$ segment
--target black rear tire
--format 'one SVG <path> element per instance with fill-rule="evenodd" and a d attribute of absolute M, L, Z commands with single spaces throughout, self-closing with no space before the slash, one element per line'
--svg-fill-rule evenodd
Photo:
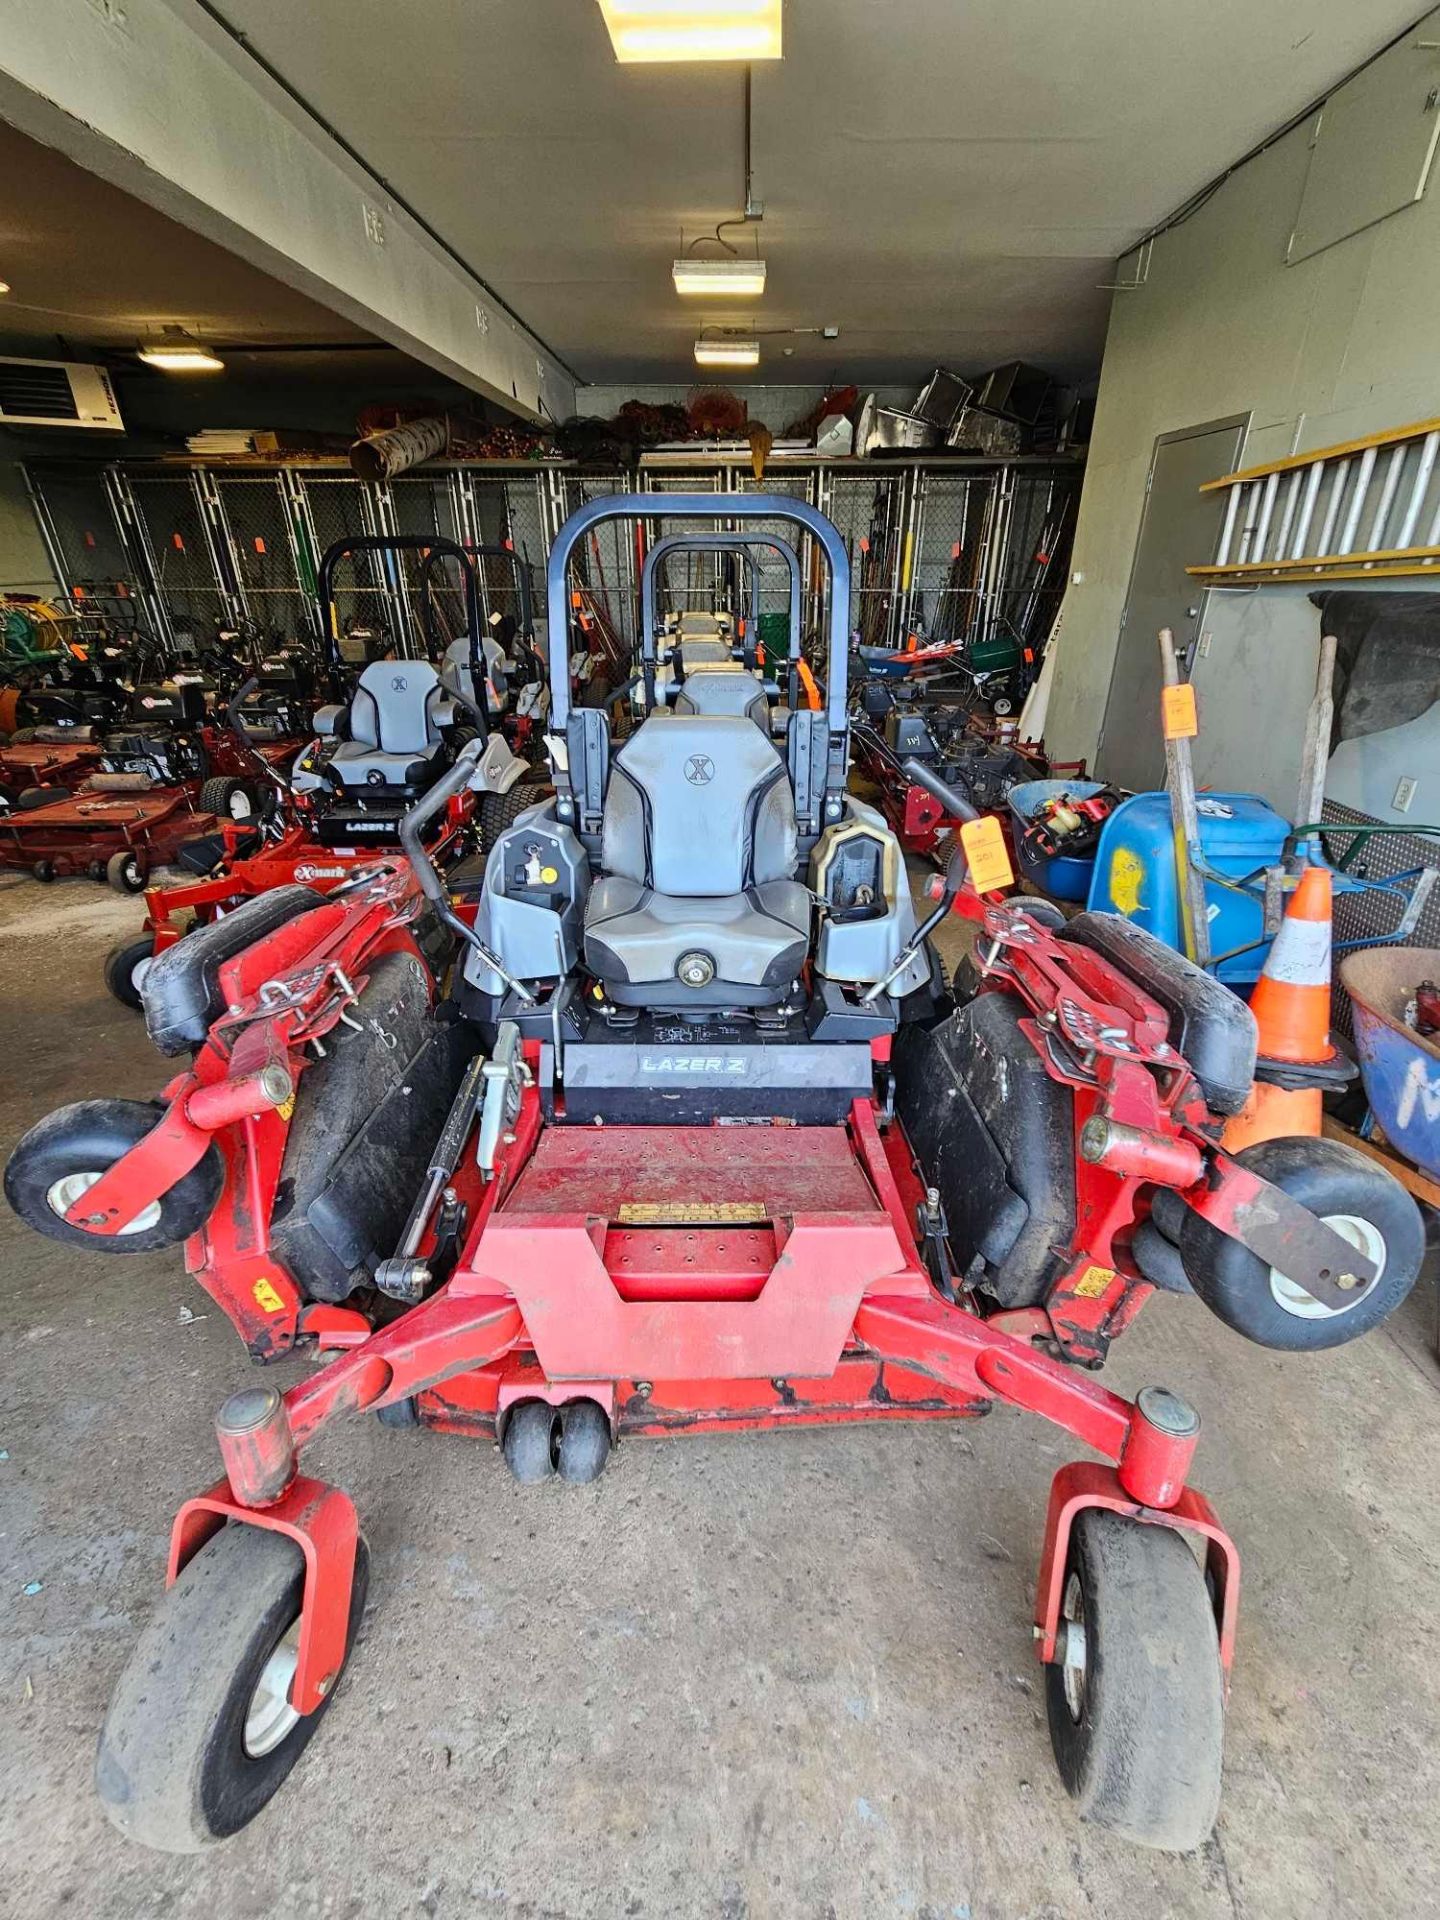
<path fill-rule="evenodd" d="M 1426 1232 L 1414 1200 L 1387 1171 L 1356 1150 L 1329 1139 L 1292 1137 L 1262 1142 L 1236 1153 L 1236 1160 L 1330 1223 L 1381 1266 L 1377 1279 L 1344 1308 L 1329 1308 L 1277 1273 L 1251 1251 L 1186 1207 L 1177 1237 L 1184 1268 L 1196 1293 L 1227 1325 L 1258 1344 L 1284 1351 L 1317 1351 L 1347 1343 L 1383 1322 L 1408 1296 L 1424 1257 Z"/>
<path fill-rule="evenodd" d="M 34 786 L 20 790 L 14 801 L 15 811 L 28 812 L 45 806 L 66 797 L 66 790 L 61 786 L 53 784 L 48 786 Z"/>
<path fill-rule="evenodd" d="M 190 1853 L 236 1833 L 257 1815 L 288 1776 L 334 1699 L 339 1674 L 319 1708 L 296 1719 L 277 1744 L 257 1753 L 246 1746 L 247 1717 L 263 1672 L 300 1614 L 305 1560 L 294 1540 L 244 1522 L 231 1522 L 215 1535 L 186 1566 L 138 1641 L 112 1696 L 96 1754 L 96 1787 L 110 1819 L 128 1838 L 164 1851 Z M 357 1540 L 344 1670 L 365 1604 L 369 1566 L 364 1538 Z"/>
<path fill-rule="evenodd" d="M 103 1174 L 151 1130 L 165 1110 L 162 1104 L 122 1100 L 87 1100 L 64 1106 L 38 1122 L 17 1142 L 4 1171 L 4 1193 L 11 1207 L 27 1225 L 50 1238 L 84 1250 L 141 1255 L 176 1245 L 200 1229 L 214 1210 L 224 1183 L 224 1165 L 213 1141 L 200 1161 L 156 1202 L 147 1224 L 114 1235 L 101 1235 L 66 1221 L 64 1214 L 83 1190 L 77 1183 L 82 1176 Z"/>
<path fill-rule="evenodd" d="M 258 818 L 260 809 L 258 797 L 251 782 L 235 777 L 213 777 L 205 780 L 200 790 L 198 808 L 201 813 L 212 813 L 223 819 L 241 821 Z"/>
<path fill-rule="evenodd" d="M 54 861 L 49 859 L 41 859 L 33 864 L 31 869 L 32 877 L 43 884 L 49 884 L 57 878 L 57 869 Z"/>
<path fill-rule="evenodd" d="M 1202 1571 L 1182 1536 L 1163 1526 L 1148 1526 L 1109 1511 L 1087 1508 L 1075 1520 L 1065 1574 L 1062 1637 L 1074 1618 L 1080 1631 L 1067 1668 L 1064 1639 L 1046 1673 L 1047 1712 L 1057 1767 L 1083 1818 L 1148 1847 L 1184 1852 L 1200 1847 L 1213 1829 L 1219 1801 L 1223 1739 L 1223 1683 L 1215 1619 Z"/>
<path fill-rule="evenodd" d="M 521 781 L 504 793 L 488 793 L 481 796 L 477 811 L 480 851 L 487 855 L 499 837 L 528 808 L 546 799 L 549 789 Z"/>
<path fill-rule="evenodd" d="M 154 935 L 148 932 L 133 940 L 120 943 L 107 954 L 103 967 L 103 976 L 107 989 L 118 1002 L 133 1011 L 141 1011 L 142 1003 L 138 974 L 143 972 L 154 958 Z"/>

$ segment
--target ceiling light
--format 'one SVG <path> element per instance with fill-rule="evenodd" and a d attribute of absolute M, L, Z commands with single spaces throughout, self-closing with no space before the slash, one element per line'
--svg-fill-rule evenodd
<path fill-rule="evenodd" d="M 737 368 L 758 366 L 760 358 L 759 342 L 753 339 L 701 339 L 694 342 L 694 358 L 697 365 Z"/>
<path fill-rule="evenodd" d="M 8 294 L 11 290 L 11 284 L 0 279 L 0 295 Z"/>
<path fill-rule="evenodd" d="M 224 361 L 178 328 L 166 328 L 162 340 L 139 344 L 136 356 L 144 363 L 164 371 L 177 373 L 224 370 Z"/>
<path fill-rule="evenodd" d="M 782 0 L 598 0 L 619 63 L 701 61 L 757 61 L 782 57 Z"/>
<path fill-rule="evenodd" d="M 676 293 L 683 295 L 705 295 L 719 297 L 749 297 L 763 294 L 766 282 L 766 264 L 763 260 L 743 257 L 720 259 L 701 259 L 686 257 L 674 260 L 672 272 Z"/>

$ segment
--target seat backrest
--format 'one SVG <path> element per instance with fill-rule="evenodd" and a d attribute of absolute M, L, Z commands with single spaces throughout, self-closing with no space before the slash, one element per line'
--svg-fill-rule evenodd
<path fill-rule="evenodd" d="M 719 897 L 743 893 L 748 887 L 795 876 L 798 848 L 794 801 L 783 761 L 770 740 L 748 718 L 680 714 L 645 721 L 614 758 L 604 804 L 601 859 L 603 872 L 629 878 L 672 896 Z"/>
<path fill-rule="evenodd" d="M 505 705 L 507 656 L 503 647 L 490 634 L 482 636 L 481 648 L 487 676 L 487 699 L 491 713 L 502 711 Z M 462 636 L 446 648 L 444 659 L 444 673 L 446 680 L 459 687 L 462 693 L 477 705 L 481 704 L 475 688 L 468 637 Z"/>
<path fill-rule="evenodd" d="M 689 672 L 673 703 L 676 714 L 727 715 L 747 718 L 769 732 L 769 704 L 762 684 L 757 676 L 737 667 L 713 668 L 708 666 Z"/>
<path fill-rule="evenodd" d="M 438 673 L 428 662 L 411 660 L 375 661 L 362 672 L 351 702 L 350 739 L 357 744 L 394 754 L 426 754 L 440 740 L 437 712 L 442 696 Z"/>

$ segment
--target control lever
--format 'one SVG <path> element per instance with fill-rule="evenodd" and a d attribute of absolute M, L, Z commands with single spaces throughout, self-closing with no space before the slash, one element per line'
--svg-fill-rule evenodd
<path fill-rule="evenodd" d="M 378 1264 L 374 1277 L 376 1286 L 389 1296 L 412 1304 L 419 1302 L 432 1277 L 430 1267 L 418 1257 L 418 1249 L 426 1227 L 458 1165 L 477 1108 L 487 1065 L 483 1052 L 470 1062 L 429 1160 L 426 1183 L 409 1216 L 396 1254 Z"/>
<path fill-rule="evenodd" d="M 881 996 L 893 981 L 904 973 L 951 910 L 964 884 L 968 870 L 968 860 L 962 839 L 957 832 L 946 867 L 942 889 L 936 907 L 920 924 L 887 973 L 861 996 L 860 1005 L 869 1005 Z M 913 784 L 921 786 L 942 804 L 949 813 L 963 822 L 980 819 L 979 811 L 920 761 L 912 757 L 902 762 L 902 771 Z"/>
<path fill-rule="evenodd" d="M 447 890 L 421 841 L 422 830 L 444 806 L 467 786 L 487 742 L 481 737 L 465 742 L 453 766 L 401 819 L 399 827 L 400 844 L 410 861 L 423 894 L 444 926 L 478 954 L 485 966 L 500 977 L 525 1005 L 536 1005 L 536 996 L 509 972 L 494 953 L 452 909 Z"/>

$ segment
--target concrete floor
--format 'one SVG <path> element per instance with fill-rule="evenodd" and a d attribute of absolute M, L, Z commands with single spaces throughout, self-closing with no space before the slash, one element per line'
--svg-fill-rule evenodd
<path fill-rule="evenodd" d="M 1434 1653 L 1440 1586 L 1433 1280 L 1385 1332 L 1329 1357 L 1285 1359 L 1242 1343 L 1196 1303 L 1159 1297 L 1117 1349 L 1106 1377 L 1122 1392 L 1159 1379 L 1192 1398 L 1207 1419 L 1197 1474 L 1239 1541 L 1246 1571 L 1220 1827 L 1196 1857 L 1148 1855 L 1079 1825 L 1053 1771 L 1029 1612 L 1048 1479 L 1074 1450 L 1058 1431 L 1003 1409 L 982 1422 L 625 1445 L 595 1487 L 518 1489 L 491 1448 L 355 1421 L 315 1448 L 313 1467 L 353 1493 L 373 1549 L 371 1602 L 360 1644 L 329 1721 L 272 1807 L 239 1839 L 196 1859 L 132 1849 L 108 1827 L 90 1786 L 95 1737 L 112 1684 L 161 1589 L 166 1533 L 176 1504 L 215 1473 L 212 1410 L 248 1370 L 232 1331 L 184 1276 L 178 1255 L 84 1259 L 30 1234 L 0 1209 L 0 1585 L 7 1626 L 0 1652 L 0 1912 L 31 1916 L 494 1916 L 494 1920 L 713 1916 L 715 1920 L 1059 1920 L 1063 1916 L 1414 1916 L 1440 1912 L 1440 1665 Z M 141 1096 L 165 1077 L 137 1019 L 109 1000 L 98 977 L 104 950 L 139 922 L 137 906 L 89 884 L 0 880 L 0 1149 L 49 1107 L 91 1093 Z"/>

